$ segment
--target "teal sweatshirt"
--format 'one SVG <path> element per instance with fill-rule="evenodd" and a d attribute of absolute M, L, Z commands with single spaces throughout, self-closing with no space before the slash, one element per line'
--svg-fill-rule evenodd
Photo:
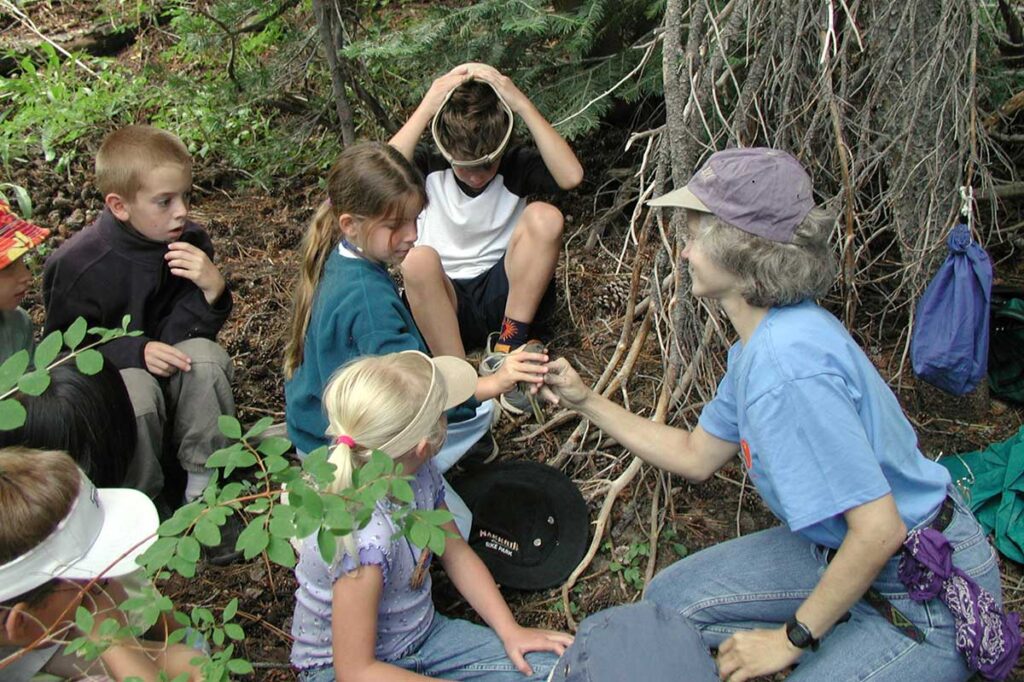
<path fill-rule="evenodd" d="M 285 382 L 286 416 L 289 437 L 299 450 L 307 453 L 329 442 L 325 435 L 328 423 L 321 401 L 322 392 L 335 370 L 349 361 L 368 355 L 380 355 L 407 350 L 429 351 L 408 309 L 402 301 L 391 278 L 382 268 L 363 259 L 343 257 L 335 247 L 328 259 L 314 298 L 309 325 L 306 332 L 302 363 L 291 379 Z M 472 417 L 479 402 L 472 398 L 448 413 L 449 421 L 456 422 Z"/>

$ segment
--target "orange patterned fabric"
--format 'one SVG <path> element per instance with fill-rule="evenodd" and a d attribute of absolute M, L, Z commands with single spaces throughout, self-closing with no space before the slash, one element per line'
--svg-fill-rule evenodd
<path fill-rule="evenodd" d="M 25 253 L 44 241 L 50 235 L 50 230 L 33 224 L 20 218 L 13 213 L 6 202 L 0 201 L 0 269 L 4 268 L 18 259 Z"/>

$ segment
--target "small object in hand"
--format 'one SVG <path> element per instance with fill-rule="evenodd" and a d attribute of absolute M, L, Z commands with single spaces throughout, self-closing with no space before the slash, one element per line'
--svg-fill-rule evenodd
<path fill-rule="evenodd" d="M 536 394 L 531 391 L 533 385 L 526 382 L 517 382 L 517 389 L 525 395 L 528 401 L 534 417 L 538 424 L 544 423 L 544 414 L 541 408 L 538 400 Z M 531 340 L 522 349 L 523 352 L 532 353 L 544 353 L 546 350 L 543 344 L 539 341 L 535 340 Z"/>

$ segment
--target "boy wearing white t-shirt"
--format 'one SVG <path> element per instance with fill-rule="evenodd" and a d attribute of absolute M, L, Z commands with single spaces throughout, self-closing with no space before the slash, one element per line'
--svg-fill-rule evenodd
<path fill-rule="evenodd" d="M 408 302 L 419 329 L 433 354 L 465 357 L 466 350 L 486 346 L 489 352 L 481 364 L 482 372 L 494 371 L 506 354 L 530 342 L 533 324 L 551 314 L 554 302 L 553 276 L 562 244 L 563 215 L 553 204 L 527 201 L 529 195 L 555 193 L 575 188 L 582 181 L 583 169 L 569 145 L 510 79 L 486 64 L 464 64 L 435 80 L 415 112 L 390 142 L 424 173 L 429 203 L 418 219 L 419 239 L 402 265 Z M 527 125 L 535 146 L 510 145 L 515 115 Z M 526 395 L 506 394 L 501 400 L 503 407 L 519 414 L 528 406 Z M 429 124 L 437 150 L 416 145 Z"/>

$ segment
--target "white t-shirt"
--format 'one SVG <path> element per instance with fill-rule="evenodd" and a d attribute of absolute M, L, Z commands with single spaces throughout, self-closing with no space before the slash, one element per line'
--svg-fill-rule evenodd
<path fill-rule="evenodd" d="M 438 154 L 418 147 L 413 161 L 425 176 L 428 205 L 417 219 L 418 236 L 417 245 L 432 246 L 440 255 L 444 271 L 451 279 L 472 279 L 490 270 L 504 254 L 515 226 L 526 205 L 526 195 L 561 191 L 536 149 L 521 147 L 511 148 L 503 155 L 495 178 L 481 190 L 475 191 L 459 181 L 448 163 Z"/>

